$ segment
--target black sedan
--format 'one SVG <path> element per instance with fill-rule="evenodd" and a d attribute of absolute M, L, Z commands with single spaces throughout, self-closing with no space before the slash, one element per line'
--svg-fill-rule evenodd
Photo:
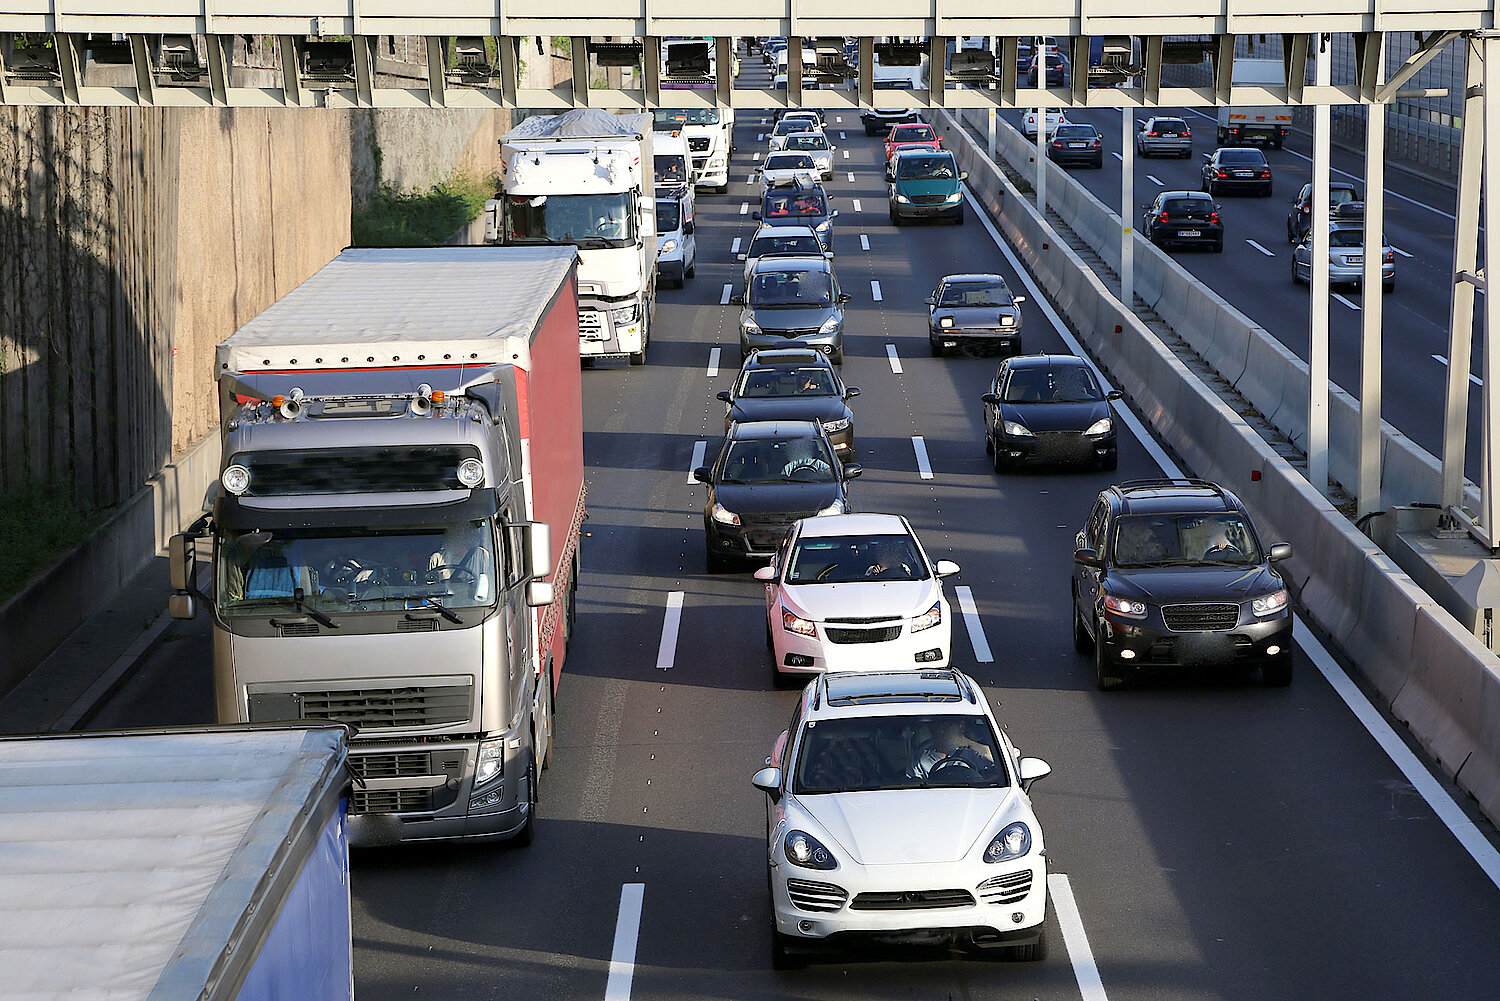
<path fill-rule="evenodd" d="M 823 429 L 814 421 L 762 421 L 732 424 L 714 465 L 695 469 L 693 478 L 709 487 L 704 512 L 707 570 L 717 572 L 732 560 L 767 559 L 774 554 L 790 526 L 801 518 L 852 511 L 847 484 L 863 472 L 859 464 L 839 462 Z"/>
<path fill-rule="evenodd" d="M 1222 147 L 1204 155 L 1205 162 L 1201 171 L 1201 190 L 1215 196 L 1222 191 L 1232 192 L 1254 190 L 1264 197 L 1271 196 L 1273 189 L 1273 179 L 1271 167 L 1262 150 L 1246 147 Z"/>
<path fill-rule="evenodd" d="M 1059 125 L 1048 144 L 1047 153 L 1048 158 L 1060 164 L 1080 163 L 1099 170 L 1103 164 L 1102 135 L 1093 125 L 1073 123 Z"/>
<path fill-rule="evenodd" d="M 1109 471 L 1117 468 L 1117 440 L 1109 402 L 1120 398 L 1120 392 L 1104 393 L 1087 364 L 1077 356 L 1044 354 L 1010 357 L 999 365 L 990 390 L 982 396 L 987 453 L 992 455 L 996 472 L 1002 472 L 1021 462 L 1092 464 Z"/>
<path fill-rule="evenodd" d="M 926 298 L 931 354 L 940 357 L 948 347 L 982 350 L 996 349 L 1015 354 L 1022 350 L 1022 316 L 1020 305 L 1026 301 L 1025 296 L 1013 296 L 1003 277 L 997 274 L 959 274 L 943 277 L 931 296 Z"/>
<path fill-rule="evenodd" d="M 830 360 L 818 351 L 801 349 L 767 349 L 753 352 L 742 367 L 732 389 L 718 393 L 717 398 L 726 404 L 725 429 L 737 422 L 780 420 L 816 420 L 827 435 L 840 459 L 847 461 L 853 453 L 854 419 L 846 401 L 860 395 L 860 390 L 843 384 Z"/>
<path fill-rule="evenodd" d="M 1222 252 L 1224 243 L 1224 228 L 1219 213 L 1220 206 L 1206 193 L 1188 191 L 1166 191 L 1159 194 L 1145 210 L 1140 229 L 1154 245 L 1163 247 L 1176 244 L 1206 245 L 1215 252 Z"/>

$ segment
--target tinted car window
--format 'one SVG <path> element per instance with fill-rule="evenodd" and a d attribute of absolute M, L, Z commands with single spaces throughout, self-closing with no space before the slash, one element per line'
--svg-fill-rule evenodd
<path fill-rule="evenodd" d="M 797 306 L 828 306 L 832 301 L 832 283 L 830 273 L 821 271 L 771 271 L 753 275 L 751 281 L 751 300 L 756 307 Z"/>
<path fill-rule="evenodd" d="M 811 157 L 805 153 L 778 153 L 767 157 L 764 169 L 771 170 L 804 169 L 812 170 L 815 166 Z"/>
<path fill-rule="evenodd" d="M 1364 243 L 1364 231 L 1357 229 L 1335 229 L 1330 231 L 1330 246 L 1342 248 L 1362 248 Z"/>
<path fill-rule="evenodd" d="M 1089 125 L 1060 125 L 1055 134 L 1058 138 L 1091 139 L 1095 137 L 1095 130 Z"/>
<path fill-rule="evenodd" d="M 984 716 L 906 715 L 822 720 L 804 728 L 794 769 L 796 793 L 803 795 L 930 787 L 987 788 L 1005 787 L 1009 784 L 992 727 Z"/>
<path fill-rule="evenodd" d="M 656 204 L 656 228 L 658 233 L 668 233 L 674 231 L 678 228 L 681 215 L 681 206 L 675 202 L 658 200 Z"/>
<path fill-rule="evenodd" d="M 1156 119 L 1154 122 L 1154 128 L 1158 131 L 1183 131 L 1187 129 L 1184 121 L 1180 119 Z"/>
<path fill-rule="evenodd" d="M 1264 155 L 1259 150 L 1245 149 L 1230 149 L 1220 151 L 1218 155 L 1218 162 L 1226 164 L 1239 164 L 1262 165 L 1266 163 Z"/>
<path fill-rule="evenodd" d="M 1114 562 L 1121 567 L 1157 565 L 1228 564 L 1233 565 L 1254 565 L 1262 561 L 1254 535 L 1244 517 L 1234 512 L 1194 514 L 1156 514 L 1123 516 L 1116 521 L 1113 549 Z"/>
<path fill-rule="evenodd" d="M 938 301 L 938 305 L 948 307 L 993 307 L 1008 306 L 1013 304 L 1012 296 L 1007 286 L 999 282 L 964 282 L 947 284 Z"/>
<path fill-rule="evenodd" d="M 927 569 L 911 537 L 906 535 L 863 536 L 800 538 L 791 556 L 786 578 L 788 583 L 847 583 L 872 579 L 913 581 L 928 579 Z"/>
<path fill-rule="evenodd" d="M 762 216 L 766 218 L 781 218 L 805 216 L 820 216 L 826 214 L 826 201 L 820 189 L 797 191 L 769 191 L 764 200 Z"/>
<path fill-rule="evenodd" d="M 1162 210 L 1171 213 L 1176 213 L 1196 211 L 1206 211 L 1212 208 L 1212 203 L 1211 199 L 1187 198 L 1166 199 L 1162 204 Z"/>
<path fill-rule="evenodd" d="M 745 374 L 737 394 L 744 398 L 764 398 L 837 395 L 837 391 L 832 373 L 823 368 L 813 367 L 750 370 Z"/>
<path fill-rule="evenodd" d="M 720 482 L 746 484 L 777 482 L 832 482 L 835 478 L 835 459 L 830 456 L 820 438 L 749 439 L 731 442 L 725 461 Z"/>
<path fill-rule="evenodd" d="M 932 140 L 935 136 L 930 126 L 895 126 L 890 141 L 897 142 L 923 142 Z"/>
<path fill-rule="evenodd" d="M 916 180 L 934 180 L 941 179 L 950 180 L 956 178 L 953 157 L 944 155 L 907 155 L 899 158 L 897 164 L 897 177 L 901 179 Z"/>
<path fill-rule="evenodd" d="M 1103 399 L 1103 395 L 1091 372 L 1085 366 L 1068 366 L 1057 368 L 1016 368 L 1011 370 L 1003 396 L 1004 402 L 1021 403 L 1064 403 L 1097 401 Z"/>

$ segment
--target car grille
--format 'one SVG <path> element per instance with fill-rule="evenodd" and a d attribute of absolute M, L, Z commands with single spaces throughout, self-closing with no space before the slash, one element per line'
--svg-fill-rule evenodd
<path fill-rule="evenodd" d="M 961 889 L 880 892 L 859 893 L 850 905 L 852 910 L 916 910 L 939 909 L 973 906 L 976 900 L 969 891 Z"/>
<path fill-rule="evenodd" d="M 1083 461 L 1094 457 L 1094 445 L 1078 431 L 1047 431 L 1036 433 L 1035 457 L 1045 461 Z"/>
<path fill-rule="evenodd" d="M 941 194 L 934 195 L 913 195 L 910 200 L 914 204 L 930 205 L 935 204 L 941 204 L 946 200 L 946 196 Z"/>
<path fill-rule="evenodd" d="M 256 693 L 250 697 L 252 722 L 257 721 L 257 708 L 263 704 L 268 711 L 264 718 L 268 720 L 306 719 L 328 720 L 352 724 L 363 730 L 397 727 L 435 726 L 460 722 L 470 718 L 471 686 L 464 684 L 351 689 L 324 691 L 299 691 L 291 693 Z M 280 703 L 290 699 L 301 711 L 289 715 Z"/>
<path fill-rule="evenodd" d="M 1239 623 L 1239 608 L 1238 604 L 1222 603 L 1163 605 L 1163 617 L 1167 628 L 1177 632 L 1206 631 L 1219 631 L 1231 629 Z"/>
<path fill-rule="evenodd" d="M 762 328 L 762 336 L 771 337 L 796 338 L 815 335 L 820 332 L 820 328 L 803 328 L 781 329 Z"/>
<path fill-rule="evenodd" d="M 710 141 L 709 137 L 688 137 L 688 147 L 691 152 L 705 152 L 709 149 Z"/>
<path fill-rule="evenodd" d="M 432 797 L 430 789 L 386 789 L 364 790 L 355 789 L 352 793 L 348 812 L 352 814 L 429 812 L 432 808 Z"/>
<path fill-rule="evenodd" d="M 894 617 L 888 616 L 864 617 L 831 617 L 826 619 L 825 622 L 832 623 L 865 624 L 880 622 L 888 622 Z"/>
<path fill-rule="evenodd" d="M 355 771 L 364 779 L 411 777 L 428 774 L 431 764 L 429 755 L 424 752 L 396 752 L 389 753 L 355 754 L 350 757 L 351 769 Z"/>
<path fill-rule="evenodd" d="M 862 644 L 887 642 L 895 640 L 901 633 L 902 626 L 896 625 L 882 628 L 866 629 L 854 629 L 831 627 L 825 627 L 827 639 L 832 643 L 845 644 Z"/>
<path fill-rule="evenodd" d="M 769 527 L 757 526 L 743 534 L 749 547 L 754 550 L 765 551 L 775 550 L 782 543 L 790 524 L 777 527 Z"/>
<path fill-rule="evenodd" d="M 834 912 L 840 910 L 848 899 L 847 891 L 836 885 L 797 879 L 787 879 L 788 895 L 795 906 L 803 910 L 819 912 Z"/>
<path fill-rule="evenodd" d="M 1028 869 L 1021 871 L 991 878 L 979 884 L 978 889 L 981 902 L 989 904 L 1018 904 L 1031 890 L 1033 879 L 1033 872 Z"/>
<path fill-rule="evenodd" d="M 1155 640 L 1142 659 L 1147 662 L 1167 665 L 1179 663 L 1183 658 L 1177 647 L 1178 636 L 1166 635 Z M 1247 636 L 1236 634 L 1227 637 L 1229 643 L 1225 656 L 1232 662 L 1253 660 L 1255 654 L 1254 642 Z"/>

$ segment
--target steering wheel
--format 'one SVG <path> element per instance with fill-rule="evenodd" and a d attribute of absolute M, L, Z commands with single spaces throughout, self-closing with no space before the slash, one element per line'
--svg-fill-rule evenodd
<path fill-rule="evenodd" d="M 784 476 L 793 477 L 802 472 L 823 473 L 831 472 L 831 468 L 825 460 L 816 458 L 795 460 L 786 470 Z"/>
<path fill-rule="evenodd" d="M 815 580 L 819 581 L 823 580 L 837 568 L 842 564 L 834 563 L 827 566 L 816 575 Z"/>
<path fill-rule="evenodd" d="M 929 777 L 935 777 L 939 771 L 947 768 L 960 767 L 972 772 L 976 770 L 972 763 L 960 757 L 951 755 L 938 760 L 928 767 L 927 772 Z"/>
<path fill-rule="evenodd" d="M 334 584 L 342 586 L 353 584 L 354 578 L 367 569 L 351 557 L 340 560 L 330 561 L 326 568 Z"/>
<path fill-rule="evenodd" d="M 443 571 L 456 572 L 467 576 L 466 584 L 477 584 L 478 580 L 477 573 L 466 567 L 457 565 L 441 564 L 430 568 L 426 571 L 423 578 L 425 584 L 434 584 L 438 582 L 438 575 Z"/>

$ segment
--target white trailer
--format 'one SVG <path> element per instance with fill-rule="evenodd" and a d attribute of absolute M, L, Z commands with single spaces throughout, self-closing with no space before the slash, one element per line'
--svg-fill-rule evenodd
<path fill-rule="evenodd" d="M 1268 144 L 1278 149 L 1282 147 L 1292 120 L 1292 108 L 1285 106 L 1225 106 L 1218 110 L 1217 140 L 1219 145 Z M 1232 73 L 1232 87 L 1258 87 L 1275 88 L 1285 86 L 1285 68 L 1280 59 L 1235 59 Z"/>

